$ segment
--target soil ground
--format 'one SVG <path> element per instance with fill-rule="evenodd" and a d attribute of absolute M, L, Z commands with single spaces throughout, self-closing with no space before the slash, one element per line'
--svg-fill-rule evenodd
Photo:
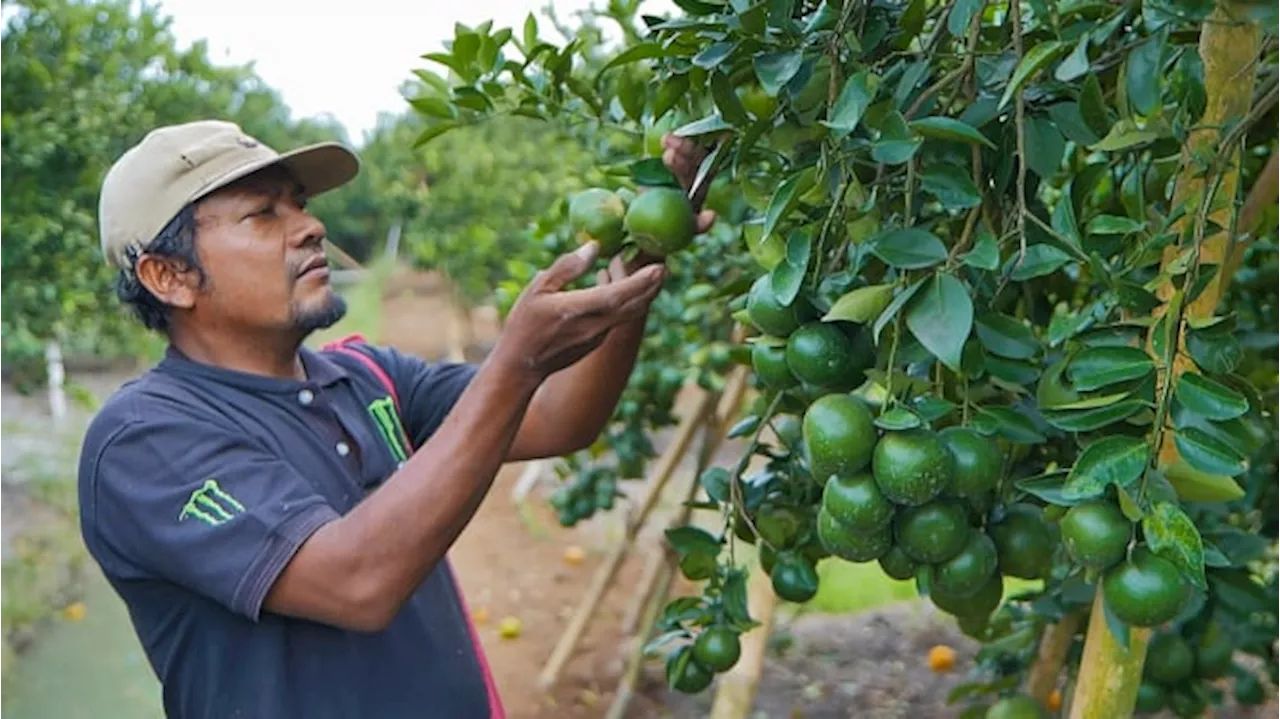
<path fill-rule="evenodd" d="M 536 678 L 595 571 L 622 533 L 622 511 L 566 529 L 559 526 L 544 501 L 550 482 L 544 483 L 520 506 L 512 500 L 512 489 L 525 466 L 507 466 L 451 554 L 510 716 L 515 719 L 603 716 L 627 658 L 619 623 L 630 602 L 647 556 L 655 550 L 659 530 L 645 531 L 602 602 L 582 642 L 552 691 L 538 691 Z M 963 681 L 977 646 L 920 602 L 903 602 L 854 615 L 795 614 L 793 606 L 781 609 L 752 717 L 823 718 L 948 717 L 960 711 L 944 702 L 949 691 Z M 50 611 L 16 662 L 6 657 L 5 713 L 16 718 L 93 716 L 98 719 L 158 716 L 158 687 L 137 646 L 122 605 L 91 564 L 49 595 Z M 21 397 L 6 388 L 3 398 L 3 520 L 5 561 L 15 558 L 23 538 L 53 524 L 68 532 L 68 501 L 74 502 L 75 430 L 88 414 L 81 408 L 67 430 L 52 430 L 43 396 Z M 381 333 L 383 341 L 432 360 L 445 356 L 449 330 L 440 330 L 448 305 L 430 292 L 431 281 L 398 278 L 397 291 L 388 295 Z M 706 717 L 712 692 L 694 698 L 671 694 L 664 688 L 661 661 L 647 664 L 628 715 L 631 719 Z M 958 651 L 957 667 L 949 674 L 931 673 L 924 661 L 930 646 L 947 644 Z M 469 358 L 481 357 L 497 331 L 492 317 L 477 317 Z M 128 376 L 117 373 L 73 377 L 100 399 Z M 523 633 L 511 640 L 499 637 L 498 622 L 508 616 L 520 619 Z M 586 549 L 587 559 L 577 566 L 564 561 L 569 546 Z M 716 461 L 735 462 L 740 446 L 725 445 Z M 672 512 L 677 501 L 669 498 L 658 512 Z M 660 451 L 670 439 L 669 430 L 655 441 Z M 687 461 L 673 483 L 693 472 Z M 1274 705 L 1252 716 L 1276 715 Z M 627 483 L 635 496 L 640 483 Z M 678 583 L 675 594 L 691 591 Z"/>

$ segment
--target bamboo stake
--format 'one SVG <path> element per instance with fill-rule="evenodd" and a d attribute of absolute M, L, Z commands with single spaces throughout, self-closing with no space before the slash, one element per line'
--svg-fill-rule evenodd
<path fill-rule="evenodd" d="M 1043 706 L 1048 706 L 1048 699 L 1054 688 L 1070 648 L 1072 640 L 1084 617 L 1081 612 L 1072 612 L 1063 617 L 1060 621 L 1047 627 L 1039 647 L 1037 659 L 1031 670 L 1028 681 L 1028 694 Z"/>
<path fill-rule="evenodd" d="M 763 670 L 777 603 L 777 598 L 767 575 L 760 569 L 748 581 L 748 604 L 750 615 L 760 624 L 741 636 L 742 653 L 738 663 L 721 677 L 715 699 L 709 715 L 710 719 L 743 719 L 748 716 L 753 704 Z"/>
<path fill-rule="evenodd" d="M 334 257 L 338 264 L 346 269 L 353 270 L 360 270 L 364 269 L 360 262 L 355 259 L 348 253 L 340 247 L 329 240 L 325 238 L 324 243 L 326 253 Z"/>
<path fill-rule="evenodd" d="M 660 584 L 660 574 L 667 562 L 667 554 L 662 551 L 656 551 L 650 554 L 638 584 L 639 590 L 632 597 L 623 616 L 620 628 L 623 635 L 631 635 L 640 624 L 641 615 L 646 609 L 653 588 Z"/>
<path fill-rule="evenodd" d="M 613 702 L 606 715 L 606 719 L 622 719 L 634 694 L 644 659 L 644 649 L 651 631 L 647 631 L 636 637 L 624 676 L 620 683 Z M 673 582 L 676 566 L 673 557 L 665 553 L 655 554 L 660 560 L 657 566 L 659 571 L 655 573 L 655 590 L 644 607 L 643 626 L 651 628 L 655 623 Z"/>
<path fill-rule="evenodd" d="M 539 688 L 545 690 L 554 684 L 581 638 L 601 599 L 631 547 L 640 529 L 657 502 L 665 485 L 686 453 L 694 433 L 716 404 L 716 395 L 703 391 L 696 406 L 679 426 L 671 444 L 663 454 L 655 471 L 651 490 L 636 514 L 627 523 L 623 537 L 593 577 L 592 582 L 565 630 L 553 650 L 538 679 Z"/>
<path fill-rule="evenodd" d="M 1077 684 L 1070 710 L 1069 719 L 1096 719 L 1102 717 L 1127 717 L 1133 714 L 1148 644 L 1152 630 L 1131 626 L 1128 647 L 1121 645 L 1106 624 L 1103 603 L 1103 590 L 1100 585 L 1096 592 L 1087 631 L 1087 639 L 1081 659 Z"/>

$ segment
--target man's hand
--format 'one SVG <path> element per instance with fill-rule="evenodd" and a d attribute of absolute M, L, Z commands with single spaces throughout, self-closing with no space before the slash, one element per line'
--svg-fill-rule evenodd
<path fill-rule="evenodd" d="M 598 253 L 598 243 L 589 242 L 574 252 L 560 257 L 551 267 L 535 276 L 515 304 L 494 353 L 496 358 L 508 362 L 523 374 L 532 375 L 538 381 L 576 362 L 600 345 L 612 328 L 643 317 L 665 278 L 665 269 L 659 265 L 647 267 L 632 274 L 619 270 L 618 276 L 589 289 L 566 291 L 562 289 L 582 275 L 591 267 Z"/>

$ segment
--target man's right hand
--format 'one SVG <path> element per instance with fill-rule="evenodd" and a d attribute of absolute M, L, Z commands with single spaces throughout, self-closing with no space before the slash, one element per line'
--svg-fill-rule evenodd
<path fill-rule="evenodd" d="M 495 358 L 540 381 L 551 374 L 573 364 L 599 346 L 612 328 L 641 317 L 661 288 L 666 272 L 662 265 L 651 265 L 627 277 L 587 289 L 563 291 L 565 287 L 590 269 L 598 253 L 598 243 L 589 242 L 576 251 L 562 256 L 549 268 L 537 274 L 514 305 L 494 352 Z"/>

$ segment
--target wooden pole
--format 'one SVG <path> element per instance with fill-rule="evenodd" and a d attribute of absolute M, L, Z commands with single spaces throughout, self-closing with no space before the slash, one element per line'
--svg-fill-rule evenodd
<path fill-rule="evenodd" d="M 1132 716 L 1141 679 L 1146 652 L 1152 629 L 1130 627 L 1128 646 L 1122 645 L 1106 624 L 1103 603 L 1103 589 L 1100 585 L 1096 592 L 1087 631 L 1087 639 L 1081 659 L 1076 689 L 1070 708 L 1070 719 L 1120 718 Z"/>
<path fill-rule="evenodd" d="M 636 514 L 627 523 L 624 535 L 611 553 L 599 567 L 568 625 L 555 646 L 538 679 L 539 688 L 545 690 L 554 684 L 581 638 L 601 599 L 634 542 L 637 535 L 651 511 L 655 507 L 663 489 L 687 451 L 694 433 L 716 404 L 716 395 L 702 391 L 697 404 L 681 423 L 671 444 L 663 454 L 654 473 L 651 490 Z"/>
<path fill-rule="evenodd" d="M 1028 694 L 1043 706 L 1048 706 L 1048 698 L 1057 684 L 1057 680 L 1070 648 L 1072 641 L 1083 619 L 1083 612 L 1072 612 L 1063 617 L 1060 621 L 1049 626 L 1045 630 L 1038 651 L 1037 659 L 1030 671 L 1027 687 Z"/>

